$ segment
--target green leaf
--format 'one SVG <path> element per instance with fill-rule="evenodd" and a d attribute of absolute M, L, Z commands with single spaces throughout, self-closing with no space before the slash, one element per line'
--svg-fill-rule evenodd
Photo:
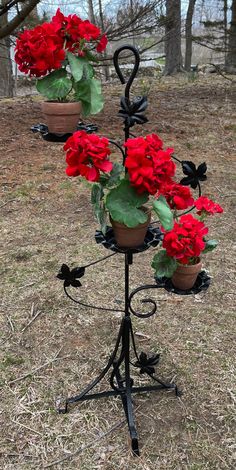
<path fill-rule="evenodd" d="M 155 276 L 162 277 L 166 277 L 171 278 L 173 274 L 177 268 L 177 262 L 175 259 L 170 257 L 166 254 L 166 250 L 162 250 L 155 254 L 155 255 L 152 261 L 151 266 L 154 268 L 155 272 Z"/>
<path fill-rule="evenodd" d="M 91 64 L 90 64 L 86 62 L 84 68 L 84 72 L 87 80 L 88 79 L 92 79 L 94 76 L 94 69 Z"/>
<path fill-rule="evenodd" d="M 205 241 L 205 247 L 202 253 L 204 254 L 210 252 L 214 250 L 218 244 L 218 241 L 213 239 L 211 240 Z"/>
<path fill-rule="evenodd" d="M 165 230 L 170 230 L 173 228 L 174 222 L 173 215 L 169 206 L 164 196 L 159 196 L 159 198 L 153 202 L 153 208 L 157 215 L 161 224 Z"/>
<path fill-rule="evenodd" d="M 104 101 L 101 90 L 101 81 L 91 78 L 85 80 L 83 79 L 78 82 L 74 83 L 75 96 L 77 100 L 81 101 L 82 105 L 82 108 L 84 116 L 88 116 L 90 114 L 96 114 L 101 111 L 104 105 Z"/>
<path fill-rule="evenodd" d="M 100 202 L 104 194 L 103 189 L 101 185 L 97 183 L 98 184 L 94 183 L 96 184 L 93 184 L 91 194 L 91 203 L 94 205 L 98 204 L 99 206 L 100 204 Z"/>
<path fill-rule="evenodd" d="M 138 224 L 146 222 L 148 217 L 144 211 L 139 209 L 142 205 L 148 201 L 148 193 L 137 194 L 134 188 L 130 186 L 130 182 L 127 180 L 122 180 L 118 187 L 111 190 L 107 196 L 105 204 L 107 209 L 110 213 L 113 220 L 124 224 L 128 227 L 132 228 L 137 226 Z"/>
<path fill-rule="evenodd" d="M 117 186 L 120 180 L 121 175 L 124 170 L 124 168 L 122 164 L 118 163 L 114 163 L 111 172 L 100 176 L 100 182 L 102 186 L 108 188 L 112 188 L 113 186 Z"/>
<path fill-rule="evenodd" d="M 73 77 L 76 83 L 82 79 L 85 65 L 86 65 L 86 60 L 82 57 L 80 57 L 76 56 L 70 52 L 67 52 L 67 56 L 71 72 Z"/>
<path fill-rule="evenodd" d="M 37 80 L 36 87 L 39 92 L 50 100 L 55 100 L 59 99 L 61 100 L 65 99 L 67 95 L 68 95 L 72 88 L 72 82 L 67 76 L 67 72 L 64 68 L 57 70 L 52 72 L 44 78 Z"/>
<path fill-rule="evenodd" d="M 96 210 L 95 214 L 98 221 L 100 225 L 102 233 L 105 234 L 106 232 L 107 227 L 106 220 L 106 211 L 104 205 L 102 205 Z"/>
<path fill-rule="evenodd" d="M 93 62 L 97 62 L 99 61 L 98 57 L 91 53 L 90 51 L 86 50 L 86 58 L 91 61 Z"/>
<path fill-rule="evenodd" d="M 106 230 L 106 213 L 104 205 L 101 201 L 104 195 L 103 188 L 100 184 L 94 184 L 92 188 L 91 195 L 91 202 L 93 206 L 94 214 L 101 227 L 102 232 L 105 234 Z"/>

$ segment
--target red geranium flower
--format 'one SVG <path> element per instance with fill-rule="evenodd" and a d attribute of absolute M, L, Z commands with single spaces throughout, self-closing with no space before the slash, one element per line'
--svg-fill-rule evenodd
<path fill-rule="evenodd" d="M 155 152 L 161 149 L 163 149 L 163 142 L 159 137 L 159 136 L 155 134 L 151 134 L 146 136 L 146 141 L 148 145 L 147 149 L 149 153 Z"/>
<path fill-rule="evenodd" d="M 51 22 L 55 27 L 55 29 L 59 32 L 63 31 L 65 28 L 67 23 L 67 19 L 64 15 L 60 10 L 59 8 L 58 8 L 55 15 L 52 18 Z M 64 37 L 64 33 L 62 33 L 63 38 Z"/>
<path fill-rule="evenodd" d="M 194 203 L 194 204 L 197 209 L 197 214 L 201 216 L 202 215 L 212 215 L 215 213 L 222 213 L 223 211 L 223 209 L 220 205 L 215 203 L 211 200 L 206 197 L 202 196 L 200 196 Z"/>
<path fill-rule="evenodd" d="M 170 181 L 170 180 L 175 174 L 176 166 L 171 158 L 171 156 L 174 150 L 171 148 L 169 148 L 165 150 L 166 151 L 162 150 L 161 149 L 154 153 L 152 157 L 154 164 L 155 171 L 154 172 L 156 178 L 159 186 L 163 183 Z"/>
<path fill-rule="evenodd" d="M 110 155 L 109 143 L 108 139 L 92 134 L 88 134 L 84 131 L 77 131 L 68 139 L 64 146 L 64 150 L 67 151 L 66 160 L 68 166 L 66 169 L 67 176 L 84 176 L 87 180 L 95 182 L 99 180 L 100 176 L 100 171 L 104 172 L 108 172 L 112 170 L 113 165 L 108 159 L 108 155 Z"/>
<path fill-rule="evenodd" d="M 64 41 L 66 40 L 65 48 L 71 52 L 76 52 L 80 55 L 85 55 L 81 49 L 81 40 L 83 43 L 82 47 L 85 47 L 84 41 L 96 41 L 100 38 L 96 48 L 97 52 L 102 52 L 106 48 L 107 42 L 107 38 L 105 34 L 101 36 L 101 31 L 98 27 L 87 20 L 83 20 L 75 14 L 67 16 L 64 16 L 58 7 L 56 14 L 52 19 L 52 22 L 56 27 L 59 34 L 60 34 Z"/>
<path fill-rule="evenodd" d="M 98 53 L 99 53 L 103 52 L 106 48 L 108 41 L 107 36 L 104 34 L 103 34 L 100 39 L 99 43 L 97 45 L 96 49 Z"/>
<path fill-rule="evenodd" d="M 132 139 L 128 139 L 125 145 L 127 152 L 127 157 L 125 163 L 125 167 L 127 168 L 131 184 L 136 188 L 138 193 L 148 192 L 149 194 L 154 195 L 159 189 L 160 185 L 170 180 L 171 177 L 174 176 L 175 170 L 175 165 L 171 158 L 171 153 L 173 153 L 173 149 L 168 149 L 164 151 L 162 148 L 163 143 L 157 135 L 152 134 L 145 137 L 147 138 L 140 137 Z"/>
<path fill-rule="evenodd" d="M 193 206 L 194 202 L 190 189 L 186 186 L 170 181 L 161 185 L 158 195 L 164 195 L 171 209 L 182 210 L 186 209 L 189 207 Z"/>
<path fill-rule="evenodd" d="M 208 233 L 208 229 L 203 222 L 201 222 L 193 217 L 191 214 L 187 214 L 180 217 L 179 222 L 175 222 L 172 230 L 165 233 L 163 240 L 163 248 L 165 248 L 168 256 L 172 257 L 182 264 L 189 264 L 191 258 L 198 258 L 205 247 L 204 236 Z"/>
<path fill-rule="evenodd" d="M 37 26 L 32 30 L 27 30 L 20 34 L 16 42 L 15 55 L 15 59 L 20 71 L 31 74 L 29 75 L 38 77 L 46 75 L 50 71 L 61 68 L 62 63 L 65 58 L 65 52 L 63 48 L 63 40 L 57 33 L 57 31 L 54 25 L 50 23 L 44 23 L 41 25 Z"/>
<path fill-rule="evenodd" d="M 79 33 L 81 38 L 87 40 L 87 41 L 94 40 L 98 39 L 101 34 L 101 30 L 98 27 L 91 23 L 87 20 L 86 20 L 82 22 L 79 27 Z"/>

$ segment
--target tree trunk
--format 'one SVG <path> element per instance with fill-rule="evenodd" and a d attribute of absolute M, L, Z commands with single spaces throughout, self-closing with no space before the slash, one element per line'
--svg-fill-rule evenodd
<path fill-rule="evenodd" d="M 185 42 L 186 46 L 185 53 L 185 70 L 189 72 L 191 71 L 192 48 L 192 19 L 193 17 L 196 0 L 189 0 L 189 2 L 186 19 L 185 26 L 185 35 L 186 37 Z"/>
<path fill-rule="evenodd" d="M 229 31 L 228 42 L 228 53 L 226 59 L 226 65 L 229 72 L 232 71 L 236 71 L 236 0 L 233 0 L 231 9 L 232 11 L 231 23 Z"/>
<path fill-rule="evenodd" d="M 10 38 L 9 36 L 0 40 L 0 61 L 1 65 L 0 70 L 0 97 L 13 97 L 13 92 L 14 84 L 13 86 L 12 67 L 10 53 Z M 0 17 L 0 27 L 4 27 L 8 21 L 8 14 L 6 13 Z M 1 5 L 3 6 L 7 4 L 8 0 L 2 0 Z"/>
<path fill-rule="evenodd" d="M 226 66 L 227 58 L 228 40 L 228 29 L 227 31 L 228 23 L 227 17 L 228 11 L 228 0 L 223 0 L 224 6 L 223 5 L 224 19 L 224 61 Z"/>
<path fill-rule="evenodd" d="M 22 6 L 23 7 L 19 10 L 17 12 L 13 18 L 5 23 L 0 23 L 0 39 L 4 38 L 10 35 L 24 20 L 40 1 L 41 0 L 25 0 L 24 3 L 19 0 L 17 3 L 17 7 L 21 2 Z M 11 2 L 6 2 L 6 0 L 2 0 L 2 5 L 3 5 Z M 0 18 L 1 18 L 6 15 L 4 15 L 0 14 Z M 12 13 L 13 11 L 12 9 L 8 10 Z"/>
<path fill-rule="evenodd" d="M 95 18 L 94 10 L 93 5 L 93 0 L 88 0 L 88 4 L 89 16 L 89 21 L 94 24 L 96 23 Z"/>
<path fill-rule="evenodd" d="M 131 27 L 132 35 L 132 41 L 134 47 L 135 45 L 135 34 L 134 19 L 134 15 L 133 0 L 130 0 L 130 18 L 132 23 Z"/>
<path fill-rule="evenodd" d="M 171 75 L 183 71 L 182 61 L 181 46 L 181 4 L 180 0 L 166 0 L 166 14 L 165 37 L 165 50 L 166 60 L 165 64 L 164 75 Z"/>
<path fill-rule="evenodd" d="M 104 33 L 105 32 L 104 19 L 103 13 L 102 2 L 103 1 L 99 0 L 99 14 L 101 26 L 102 33 Z M 108 81 L 109 81 L 110 77 L 109 72 L 109 66 L 107 65 L 104 65 L 103 70 L 104 70 L 105 80 Z M 104 51 L 103 54 L 104 59 L 108 58 L 107 57 L 106 51 Z M 107 64 L 107 62 L 105 63 Z"/>

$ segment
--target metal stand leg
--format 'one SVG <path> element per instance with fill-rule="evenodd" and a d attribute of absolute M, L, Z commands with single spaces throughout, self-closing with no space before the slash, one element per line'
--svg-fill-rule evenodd
<path fill-rule="evenodd" d="M 134 455 L 139 455 L 138 437 L 135 423 L 132 398 L 132 393 L 139 393 L 163 390 L 174 390 L 178 396 L 178 390 L 176 385 L 172 383 L 166 383 L 153 376 L 154 368 L 149 366 L 145 366 L 145 371 L 139 359 L 136 348 L 130 313 L 129 302 L 129 265 L 132 264 L 132 253 L 125 253 L 125 314 L 122 320 L 114 349 L 107 364 L 98 377 L 91 381 L 81 393 L 75 396 L 66 399 L 64 407 L 58 406 L 58 413 L 66 413 L 69 406 L 78 402 L 107 397 L 120 396 L 121 398 L 128 425 L 131 441 L 131 445 Z M 134 387 L 133 380 L 130 375 L 130 365 L 141 368 L 150 378 L 158 383 L 154 385 Z M 110 369 L 112 369 L 110 376 L 110 390 L 94 393 L 90 393 L 95 386 L 106 376 Z M 130 354 L 132 348 L 137 361 L 134 365 L 131 361 Z"/>

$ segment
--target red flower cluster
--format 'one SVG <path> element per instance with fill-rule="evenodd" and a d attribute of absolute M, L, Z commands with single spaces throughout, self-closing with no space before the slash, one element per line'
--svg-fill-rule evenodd
<path fill-rule="evenodd" d="M 50 23 L 45 23 L 38 26 L 31 30 L 25 30 L 19 37 L 16 42 L 15 55 L 15 60 L 19 67 L 19 70 L 24 73 L 28 73 L 37 77 L 42 76 L 53 70 L 60 68 L 63 60 L 65 59 L 65 51 L 63 48 L 63 40 L 57 33 L 57 31 L 54 25 Z"/>
<path fill-rule="evenodd" d="M 186 186 L 181 185 L 174 182 L 169 182 L 162 184 L 159 191 L 158 196 L 161 194 L 161 195 L 165 196 L 166 199 L 171 209 L 182 210 L 186 209 L 194 204 L 194 200 L 191 193 L 190 189 Z"/>
<path fill-rule="evenodd" d="M 89 181 L 98 181 L 100 176 L 100 171 L 104 172 L 108 172 L 112 170 L 113 165 L 108 159 L 108 155 L 110 155 L 109 142 L 107 138 L 101 137 L 94 134 L 88 134 L 84 131 L 77 131 L 69 138 L 64 146 L 64 150 L 67 151 L 66 160 L 68 165 L 66 172 L 68 176 L 84 176 Z"/>
<path fill-rule="evenodd" d="M 97 45 L 96 49 L 98 53 L 100 53 L 104 51 L 105 50 L 108 43 L 108 40 L 106 34 L 103 34 L 100 39 L 99 43 Z"/>
<path fill-rule="evenodd" d="M 58 9 L 55 16 L 52 18 L 52 22 L 55 26 L 59 34 L 63 39 L 63 41 L 66 41 L 66 49 L 72 52 L 77 52 L 81 55 L 85 55 L 84 50 L 83 52 L 84 44 L 82 49 L 81 46 L 80 41 L 97 41 L 99 38 L 99 41 L 96 46 L 97 52 L 102 52 L 106 47 L 107 43 L 107 39 L 106 35 L 101 35 L 101 31 L 98 27 L 91 23 L 87 20 L 83 20 L 76 15 L 64 16 L 62 12 Z"/>
<path fill-rule="evenodd" d="M 205 247 L 204 236 L 208 233 L 208 229 L 203 222 L 201 222 L 194 218 L 191 214 L 187 214 L 180 217 L 179 222 L 175 222 L 172 230 L 165 233 L 163 240 L 163 248 L 165 248 L 168 256 L 175 258 L 179 263 L 184 264 L 189 264 L 190 258 L 198 258 Z"/>
<path fill-rule="evenodd" d="M 206 197 L 202 196 L 201 195 L 194 203 L 194 204 L 197 210 L 197 214 L 201 216 L 202 215 L 212 215 L 215 213 L 221 213 L 223 212 L 223 208 L 218 204 L 215 203 L 211 200 Z"/>
<path fill-rule="evenodd" d="M 61 68 L 63 60 L 65 59 L 65 51 L 67 50 L 81 56 L 86 56 L 86 42 L 95 41 L 96 51 L 101 53 L 106 47 L 107 43 L 107 39 L 106 35 L 101 35 L 101 31 L 98 27 L 86 20 L 84 21 L 76 15 L 63 16 L 59 8 L 50 23 L 44 23 L 31 30 L 25 30 L 18 38 L 16 42 L 15 55 L 15 60 L 19 67 L 19 70 L 27 74 L 38 77 L 46 75 L 50 71 Z"/>
<path fill-rule="evenodd" d="M 169 148 L 163 151 L 163 143 L 159 137 L 155 134 L 152 134 L 145 137 L 139 137 L 132 139 L 128 139 L 125 145 L 127 149 L 127 157 L 125 162 L 125 166 L 128 170 L 129 178 L 132 185 L 136 188 L 138 193 L 147 192 L 152 195 L 156 194 L 162 184 L 170 181 L 175 173 L 175 165 L 171 158 L 171 154 L 173 153 L 173 149 Z"/>

